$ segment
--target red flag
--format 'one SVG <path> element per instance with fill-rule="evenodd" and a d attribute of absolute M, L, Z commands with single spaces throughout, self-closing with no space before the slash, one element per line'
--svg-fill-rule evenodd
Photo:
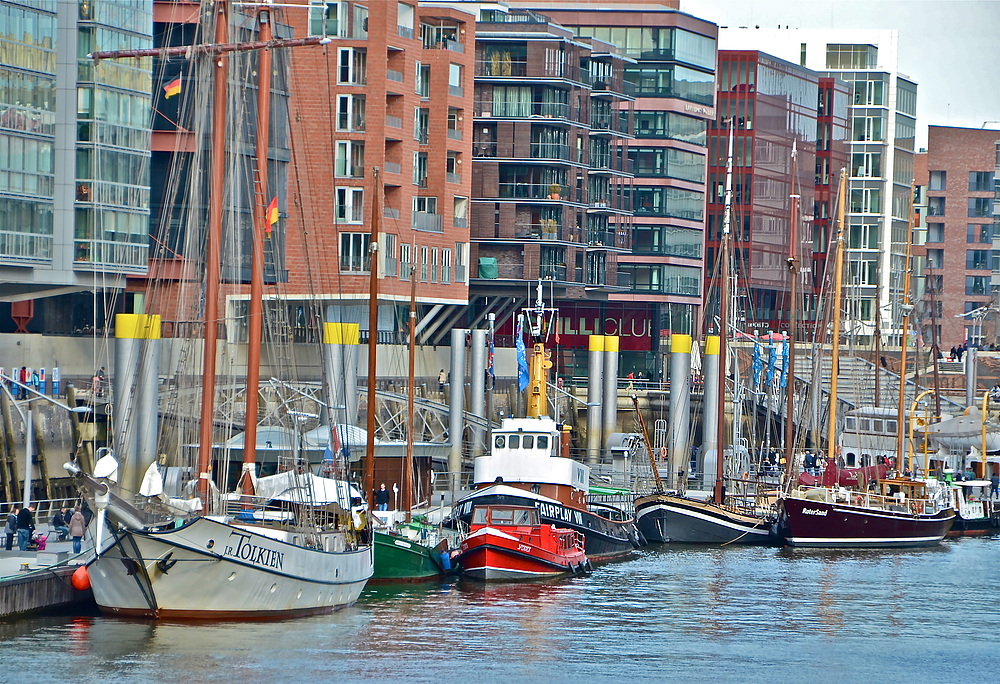
<path fill-rule="evenodd" d="M 267 208 L 265 229 L 266 237 L 270 238 L 271 236 L 273 225 L 277 222 L 279 217 L 278 206 L 278 201 L 277 197 L 274 197 L 269 204 Z"/>

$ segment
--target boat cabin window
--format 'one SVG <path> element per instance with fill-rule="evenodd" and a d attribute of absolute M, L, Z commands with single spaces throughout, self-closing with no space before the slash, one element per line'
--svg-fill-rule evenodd
<path fill-rule="evenodd" d="M 845 428 L 848 430 L 854 430 L 856 427 L 856 422 L 854 417 L 846 417 L 845 422 Z"/>
<path fill-rule="evenodd" d="M 539 524 L 537 510 L 532 508 L 512 508 L 476 507 L 473 513 L 472 524 L 486 524 L 528 526 Z"/>
<path fill-rule="evenodd" d="M 883 433 L 883 421 L 880 419 L 875 419 L 872 421 L 873 427 L 873 432 L 879 433 Z"/>
<path fill-rule="evenodd" d="M 539 435 L 537 438 L 537 446 L 539 449 L 546 450 L 549 448 L 549 437 L 544 435 Z"/>
<path fill-rule="evenodd" d="M 886 426 L 886 432 L 889 434 L 895 434 L 897 430 L 897 420 L 888 420 L 885 422 Z"/>
<path fill-rule="evenodd" d="M 496 435 L 494 442 L 496 448 L 504 448 L 506 441 L 505 436 L 501 435 Z"/>
<path fill-rule="evenodd" d="M 510 435 L 508 438 L 508 448 L 513 449 L 518 449 L 520 445 L 520 435 Z"/>
<path fill-rule="evenodd" d="M 534 445 L 534 437 L 531 435 L 523 435 L 522 438 L 522 448 L 527 449 L 532 449 Z"/>
<path fill-rule="evenodd" d="M 863 432 L 871 432 L 871 423 L 870 419 L 864 418 L 859 420 L 859 430 Z"/>
<path fill-rule="evenodd" d="M 855 453 L 849 452 L 846 456 L 846 467 L 856 467 L 856 461 L 857 457 Z"/>
<path fill-rule="evenodd" d="M 871 456 L 868 454 L 862 454 L 860 464 L 862 467 L 866 467 L 872 465 L 871 460 Z"/>

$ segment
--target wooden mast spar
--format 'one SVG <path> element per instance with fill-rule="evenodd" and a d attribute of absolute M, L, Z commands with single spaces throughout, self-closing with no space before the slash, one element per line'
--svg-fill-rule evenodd
<path fill-rule="evenodd" d="M 795 405 L 795 376 L 796 326 L 798 311 L 798 240 L 799 206 L 800 196 L 796 191 L 797 169 L 797 152 L 794 140 L 791 160 L 789 254 L 787 261 L 789 280 L 789 301 L 788 350 L 787 365 L 785 369 L 786 385 L 784 446 L 785 464 L 785 479 L 788 480 L 794 471 L 794 440 L 793 409 Z"/>
<path fill-rule="evenodd" d="M 730 292 L 729 285 L 729 256 L 731 232 L 732 188 L 734 139 L 734 123 L 731 118 L 728 143 L 727 169 L 725 187 L 722 238 L 720 245 L 721 252 L 720 279 L 719 354 L 719 385 L 717 410 L 718 414 L 718 426 L 716 452 L 716 478 L 713 493 L 713 500 L 722 506 L 725 497 L 724 472 L 725 437 L 726 435 L 725 418 L 728 348 L 728 309 Z"/>
<path fill-rule="evenodd" d="M 836 463 L 837 439 L 837 396 L 839 376 L 839 351 L 841 328 L 842 275 L 844 254 L 844 230 L 847 170 L 842 168 L 838 192 L 837 215 L 837 229 L 834 290 L 832 306 L 833 310 L 833 319 L 831 337 L 831 379 L 829 399 L 827 458 L 829 463 Z M 790 488 L 792 483 L 785 483 Z"/>
<path fill-rule="evenodd" d="M 379 167 L 373 167 L 372 217 L 371 222 L 369 248 L 369 266 L 370 272 L 368 350 L 366 445 L 365 472 L 365 496 L 371 498 L 374 494 L 374 484 L 376 412 L 376 359 L 378 331 L 378 273 L 381 212 L 380 205 L 381 185 Z M 369 505 L 369 510 L 375 510 L 373 497 Z M 411 279 L 416 276 L 411 272 Z"/>

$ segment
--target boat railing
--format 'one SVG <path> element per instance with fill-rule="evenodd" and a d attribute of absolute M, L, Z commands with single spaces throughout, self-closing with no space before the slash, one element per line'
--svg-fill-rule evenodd
<path fill-rule="evenodd" d="M 918 497 L 906 497 L 899 494 L 885 495 L 872 492 L 826 487 L 815 487 L 797 490 L 799 497 L 828 503 L 837 503 L 887 511 L 917 514 L 933 514 L 949 506 L 934 496 Z"/>

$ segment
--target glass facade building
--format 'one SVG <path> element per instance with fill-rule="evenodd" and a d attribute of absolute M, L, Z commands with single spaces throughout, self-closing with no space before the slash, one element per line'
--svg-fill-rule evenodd
<path fill-rule="evenodd" d="M 140 274 L 146 271 L 148 246 L 150 126 L 150 60 L 94 61 L 86 56 L 93 51 L 151 47 L 152 0 L 106 0 L 100 1 L 0 0 L 0 294 L 9 301 L 26 301 L 100 287 L 123 288 L 125 274 Z M 79 324 L 61 312 L 39 326 L 48 333 Z M 50 309 L 72 308 L 72 303 L 61 302 Z M 33 315 L 43 319 L 44 303 Z"/>

